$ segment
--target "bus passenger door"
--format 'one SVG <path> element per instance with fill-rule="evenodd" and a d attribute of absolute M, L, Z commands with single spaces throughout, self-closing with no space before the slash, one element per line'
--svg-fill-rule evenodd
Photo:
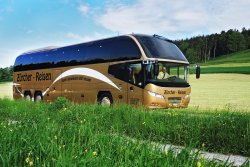
<path fill-rule="evenodd" d="M 53 101 L 57 99 L 56 98 L 61 96 L 62 94 L 61 95 L 62 87 L 62 82 L 63 81 L 59 80 L 57 82 L 52 85 L 51 86 L 49 92 L 49 98 L 48 96 L 49 101 Z M 55 69 L 54 71 L 53 69 L 52 75 L 53 73 L 52 79 L 53 77 L 52 82 L 53 83 L 56 78 L 61 74 L 61 70 L 57 69 Z"/>
<path fill-rule="evenodd" d="M 140 63 L 136 63 L 130 64 L 128 65 L 129 73 L 129 79 L 127 91 L 128 93 L 128 104 L 134 105 L 138 105 L 143 104 L 143 90 L 141 86 L 142 86 L 143 79 L 142 66 L 141 61 Z"/>

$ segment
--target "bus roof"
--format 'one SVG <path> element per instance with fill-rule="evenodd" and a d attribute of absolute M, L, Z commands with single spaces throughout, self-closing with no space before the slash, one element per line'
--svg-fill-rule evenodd
<path fill-rule="evenodd" d="M 175 44 L 170 40 L 166 38 L 156 35 L 151 36 L 142 34 L 131 34 L 129 35 L 125 35 L 109 38 L 92 41 L 68 46 L 58 47 L 47 47 L 26 52 L 17 57 L 14 66 L 14 71 L 21 71 L 39 69 L 52 68 L 70 66 L 88 64 L 102 63 L 116 61 L 120 61 L 141 59 L 142 53 L 140 49 L 136 43 L 131 37 L 132 36 L 137 40 L 143 49 L 145 53 L 148 58 L 164 59 L 169 60 L 175 60 L 180 62 L 184 62 L 185 64 L 189 64 L 186 58 Z"/>
<path fill-rule="evenodd" d="M 46 51 L 54 49 L 59 48 L 58 46 L 49 46 L 47 47 L 41 48 L 28 51 L 21 54 L 22 55 L 34 53 L 39 52 Z"/>
<path fill-rule="evenodd" d="M 53 49 L 40 49 L 33 51 L 27 52 L 17 57 L 14 66 L 14 71 L 20 71 L 51 68 L 89 64 L 92 64 L 119 61 L 132 60 L 141 59 L 141 51 L 136 43 L 131 37 L 127 36 L 120 36 L 116 37 L 99 40 L 67 46 L 61 47 L 57 47 Z"/>

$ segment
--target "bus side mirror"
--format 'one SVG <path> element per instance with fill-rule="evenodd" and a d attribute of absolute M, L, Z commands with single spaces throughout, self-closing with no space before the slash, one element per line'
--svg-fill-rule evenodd
<path fill-rule="evenodd" d="M 159 72 L 159 64 L 157 64 L 159 63 L 155 64 L 154 71 L 154 75 L 157 76 Z"/>
<path fill-rule="evenodd" d="M 200 67 L 197 63 L 196 65 L 196 79 L 199 79 L 200 77 Z"/>

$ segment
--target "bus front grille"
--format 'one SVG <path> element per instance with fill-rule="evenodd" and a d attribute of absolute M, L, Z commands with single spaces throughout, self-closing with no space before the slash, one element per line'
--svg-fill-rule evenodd
<path fill-rule="evenodd" d="M 181 97 L 169 97 L 168 100 L 169 103 L 181 103 Z"/>

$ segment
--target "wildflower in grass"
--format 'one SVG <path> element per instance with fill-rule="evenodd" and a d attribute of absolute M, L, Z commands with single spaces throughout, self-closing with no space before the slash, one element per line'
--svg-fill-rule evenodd
<path fill-rule="evenodd" d="M 201 167 L 202 166 L 200 161 L 197 162 L 197 167 Z"/>
<path fill-rule="evenodd" d="M 30 161 L 29 164 L 29 166 L 33 166 L 33 161 Z"/>
<path fill-rule="evenodd" d="M 97 152 L 95 151 L 91 154 L 93 154 L 93 156 L 97 156 Z"/>
<path fill-rule="evenodd" d="M 86 154 L 88 150 L 86 148 L 81 154 L 81 155 L 85 155 Z"/>
<path fill-rule="evenodd" d="M 28 156 L 25 160 L 25 161 L 29 166 L 33 166 L 33 160 L 29 157 Z"/>
<path fill-rule="evenodd" d="M 32 155 L 32 151 L 31 150 L 28 154 L 28 158 L 29 157 Z"/>
<path fill-rule="evenodd" d="M 29 163 L 30 159 L 28 156 L 25 160 L 26 163 Z"/>

